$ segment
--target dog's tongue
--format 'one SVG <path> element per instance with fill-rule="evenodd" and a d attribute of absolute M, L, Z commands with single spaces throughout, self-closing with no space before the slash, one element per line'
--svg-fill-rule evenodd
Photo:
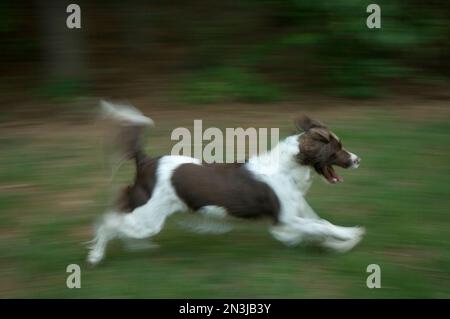
<path fill-rule="evenodd" d="M 332 167 L 333 166 L 325 166 L 323 170 L 325 178 L 331 183 L 343 182 L 343 178 L 336 174 L 336 173 Z"/>

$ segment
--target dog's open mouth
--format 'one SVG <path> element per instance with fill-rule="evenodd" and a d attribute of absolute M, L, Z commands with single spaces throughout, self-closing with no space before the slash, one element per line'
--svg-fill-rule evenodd
<path fill-rule="evenodd" d="M 322 169 L 322 174 L 326 179 L 328 182 L 332 183 L 343 182 L 343 178 L 341 176 L 337 175 L 334 169 L 331 165 L 327 165 L 329 166 L 324 166 Z"/>

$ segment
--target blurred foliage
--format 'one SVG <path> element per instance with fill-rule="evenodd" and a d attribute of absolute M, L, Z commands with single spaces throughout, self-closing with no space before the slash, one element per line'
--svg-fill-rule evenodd
<path fill-rule="evenodd" d="M 449 5 L 442 1 L 433 1 L 426 4 L 416 1 L 405 3 L 398 1 L 383 1 L 378 3 L 381 7 L 382 28 L 369 30 L 366 26 L 366 8 L 370 1 L 358 0 L 351 0 L 343 2 L 327 1 L 314 2 L 297 0 L 277 1 L 257 1 L 247 0 L 240 10 L 249 10 L 265 21 L 263 28 L 269 33 L 255 36 L 257 40 L 249 49 L 244 45 L 232 52 L 234 57 L 229 64 L 243 64 L 256 70 L 270 69 L 269 74 L 278 75 L 277 79 L 290 81 L 291 88 L 295 89 L 301 82 L 312 82 L 306 88 L 321 87 L 333 94 L 356 97 L 373 97 L 383 94 L 392 80 L 432 78 L 448 74 L 448 68 L 443 68 L 445 57 L 449 58 L 449 11 L 443 10 Z M 243 21 L 239 23 L 226 25 L 228 37 L 222 37 L 230 45 L 235 40 L 233 35 L 250 23 Z M 224 56 L 220 49 L 227 46 L 223 44 L 212 48 L 218 49 L 209 55 L 216 56 L 217 63 L 222 63 Z M 208 42 L 209 34 L 205 33 L 199 42 Z M 203 82 L 203 77 L 198 75 L 198 83 Z M 203 88 L 214 92 L 215 88 Z M 421 75 L 424 71 L 429 72 L 426 76 Z M 267 10 L 252 10 L 263 7 Z"/>
<path fill-rule="evenodd" d="M 277 100 L 281 97 L 281 92 L 276 86 L 265 81 L 258 75 L 244 71 L 243 69 L 231 67 L 219 67 L 217 68 L 211 68 L 195 74 L 182 81 L 180 92 L 181 98 L 190 103 L 209 103 L 221 101 L 267 102 Z"/>
<path fill-rule="evenodd" d="M 47 82 L 37 88 L 35 95 L 51 98 L 54 101 L 62 101 L 60 102 L 68 101 L 83 94 L 86 90 L 86 86 L 82 79 L 70 78 L 63 78 Z"/>
<path fill-rule="evenodd" d="M 381 29 L 368 29 L 366 25 L 368 0 L 324 1 L 288 0 L 251 0 L 211 2 L 203 0 L 150 1 L 130 0 L 125 7 L 120 1 L 113 1 L 106 5 L 100 1 L 79 1 L 82 11 L 82 30 L 66 32 L 64 24 L 66 0 L 41 2 L 35 1 L 33 7 L 26 1 L 3 0 L 0 5 L 0 34 L 4 48 L 2 54 L 9 66 L 18 72 L 32 76 L 39 75 L 38 81 L 52 77 L 52 68 L 64 69 L 63 65 L 72 66 L 49 82 L 61 81 L 62 85 L 54 85 L 57 95 L 64 94 L 67 80 L 78 77 L 94 78 L 114 72 L 122 74 L 143 71 L 150 77 L 174 76 L 183 101 L 209 103 L 234 100 L 259 102 L 286 98 L 290 92 L 297 93 L 304 91 L 355 97 L 376 97 L 388 93 L 392 83 L 429 83 L 447 81 L 450 68 L 450 4 L 444 0 L 420 1 L 377 1 L 381 8 Z M 59 41 L 54 34 L 61 24 L 60 37 L 74 37 L 69 41 Z M 94 90 L 106 82 L 91 86 Z M 34 72 L 23 68 L 33 62 L 30 67 Z M 49 59 L 56 62 L 53 66 L 48 64 Z M 58 3 L 59 9 L 51 11 Z M 130 61 L 137 67 L 130 68 Z"/>

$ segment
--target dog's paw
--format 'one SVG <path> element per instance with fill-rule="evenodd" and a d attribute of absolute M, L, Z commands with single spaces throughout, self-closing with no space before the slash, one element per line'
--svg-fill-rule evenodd
<path fill-rule="evenodd" d="M 92 250 L 88 255 L 87 260 L 88 265 L 92 266 L 96 266 L 103 258 L 104 257 L 104 253 L 96 250 Z"/>
<path fill-rule="evenodd" d="M 354 228 L 354 232 L 356 237 L 360 237 L 360 238 L 364 236 L 366 232 L 365 227 L 359 226 L 355 226 L 357 227 L 352 227 Z"/>
<path fill-rule="evenodd" d="M 323 247 L 327 248 L 339 253 L 345 253 L 351 250 L 362 240 L 362 236 L 355 236 L 354 238 L 347 240 L 337 240 L 333 238 L 329 238 L 325 240 L 322 244 Z"/>
<path fill-rule="evenodd" d="M 340 238 L 337 238 L 345 241 L 357 239 L 361 239 L 364 235 L 365 233 L 365 229 L 364 227 L 356 226 L 354 227 L 345 227 L 345 229 L 343 233 L 340 235 L 345 235 Z"/>

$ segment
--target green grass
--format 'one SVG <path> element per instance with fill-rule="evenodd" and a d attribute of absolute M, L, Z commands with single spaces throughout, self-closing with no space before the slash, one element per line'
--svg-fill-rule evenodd
<path fill-rule="evenodd" d="M 107 173 L 98 157 L 98 143 L 74 135 L 71 141 L 61 137 L 49 144 L 37 142 L 33 136 L 7 135 L 0 138 L 2 153 L 0 157 L 0 251 L 1 297 L 51 297 L 74 298 L 86 297 L 189 298 L 268 297 L 283 298 L 347 297 L 354 298 L 411 298 L 450 297 L 450 257 L 449 178 L 450 174 L 448 138 L 450 134 L 450 121 L 444 117 L 437 121 L 408 121 L 382 111 L 359 111 L 366 120 L 337 122 L 333 127 L 346 146 L 364 159 L 359 170 L 341 172 L 346 181 L 338 186 L 327 185 L 317 178 L 307 199 L 319 215 L 339 225 L 364 225 L 368 233 L 359 246 L 349 253 L 341 255 L 304 247 L 288 248 L 271 238 L 264 224 L 243 227 L 225 235 L 213 236 L 193 234 L 180 229 L 170 219 L 167 228 L 153 240 L 161 245 L 158 249 L 139 252 L 125 251 L 120 242 L 112 242 L 105 262 L 93 269 L 85 266 L 86 249 L 80 243 L 90 239 L 91 225 L 107 205 L 108 195 Z M 80 264 L 82 269 L 82 289 L 66 289 L 66 266 L 72 263 Z M 382 289 L 367 289 L 366 284 L 368 264 L 380 264 Z M 170 131 L 159 128 L 161 145 L 152 145 L 152 149 L 167 150 Z M 128 177 L 131 168 L 127 166 L 121 178 Z"/>

